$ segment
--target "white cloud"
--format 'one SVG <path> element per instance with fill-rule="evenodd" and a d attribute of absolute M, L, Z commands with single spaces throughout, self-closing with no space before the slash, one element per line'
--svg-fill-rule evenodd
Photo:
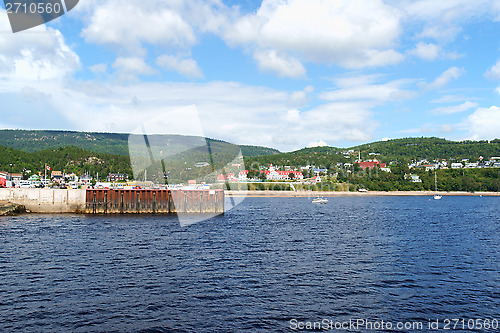
<path fill-rule="evenodd" d="M 454 52 L 447 53 L 443 51 L 442 47 L 433 43 L 429 43 L 419 42 L 409 53 L 414 56 L 427 61 L 432 61 L 438 59 L 447 59 L 454 60 L 462 56 Z"/>
<path fill-rule="evenodd" d="M 107 72 L 107 64 L 103 63 L 102 63 L 94 65 L 90 66 L 89 65 L 89 69 L 95 74 L 103 74 Z"/>
<path fill-rule="evenodd" d="M 415 49 L 411 51 L 411 55 L 412 54 L 419 58 L 430 61 L 434 60 L 438 58 L 441 51 L 441 47 L 431 43 L 425 43 L 421 42 L 416 45 Z"/>
<path fill-rule="evenodd" d="M 373 133 L 378 124 L 373 118 L 373 114 L 371 110 L 371 105 L 360 102 L 340 102 L 336 103 L 327 103 L 319 106 L 305 113 L 301 119 L 303 129 L 295 135 L 304 135 L 313 140 L 318 137 L 329 142 L 333 142 L 341 140 L 364 142 L 371 140 L 373 137 Z"/>
<path fill-rule="evenodd" d="M 185 76 L 192 78 L 203 78 L 203 74 L 196 61 L 192 59 L 181 59 L 174 56 L 164 55 L 159 57 L 158 57 L 156 62 L 158 66 L 168 70 L 172 70 L 177 72 Z"/>
<path fill-rule="evenodd" d="M 312 86 L 306 86 L 304 90 L 300 91 L 295 91 L 291 93 L 288 102 L 288 106 L 300 108 L 305 106 L 309 101 L 310 99 L 308 94 L 312 93 L 314 91 L 314 87 Z"/>
<path fill-rule="evenodd" d="M 183 18 L 180 13 L 166 3 L 162 3 L 152 0 L 146 0 L 139 3 L 108 0 L 101 3 L 95 3 L 95 7 L 88 8 L 90 12 L 88 23 L 81 33 L 87 42 L 113 47 L 120 53 L 139 55 L 144 55 L 146 51 L 143 47 L 143 43 L 155 44 L 166 46 L 173 46 L 181 48 L 188 48 L 196 43 L 196 38 L 192 27 Z"/>
<path fill-rule="evenodd" d="M 500 60 L 498 60 L 495 65 L 494 65 L 489 69 L 487 71 L 484 75 L 485 75 L 485 77 L 492 79 L 500 79 Z"/>
<path fill-rule="evenodd" d="M 467 98 L 463 96 L 459 95 L 444 95 L 436 99 L 431 100 L 430 103 L 449 103 L 460 102 L 466 100 L 467 100 Z"/>
<path fill-rule="evenodd" d="M 135 79 L 139 75 L 149 75 L 154 74 L 154 70 L 148 65 L 145 62 L 142 58 L 138 57 L 121 57 L 116 59 L 112 66 L 117 72 L 120 79 L 126 80 Z"/>
<path fill-rule="evenodd" d="M 438 114 L 451 114 L 468 111 L 469 110 L 478 106 L 478 105 L 479 104 L 468 101 L 458 105 L 442 107 L 437 108 L 431 111 Z"/>
<path fill-rule="evenodd" d="M 101 0 L 88 0 L 78 5 L 76 10 L 84 17 L 85 26 L 80 34 L 86 42 L 104 46 L 113 49 L 117 54 L 119 58 L 147 58 L 149 45 L 168 54 L 190 54 L 191 48 L 198 43 L 200 35 L 206 33 L 217 33 L 229 18 L 234 15 L 235 10 L 226 6 L 220 0 L 145 0 L 139 1 Z M 203 78 L 202 72 L 197 63 L 191 59 L 179 59 L 172 57 L 168 58 L 161 58 L 160 62 L 164 68 L 176 71 L 188 77 Z"/>
<path fill-rule="evenodd" d="M 437 131 L 436 126 L 435 124 L 425 124 L 420 127 L 416 128 L 412 128 L 398 131 L 398 133 L 404 134 L 408 135 L 409 133 L 410 135 L 421 134 L 425 133 L 426 134 Z"/>
<path fill-rule="evenodd" d="M 415 92 L 401 88 L 411 82 L 407 80 L 397 80 L 382 84 L 375 84 L 374 81 L 377 77 L 369 76 L 360 76 L 362 77 L 340 78 L 337 82 L 341 89 L 326 92 L 320 95 L 320 98 L 331 101 L 345 101 L 360 100 L 373 101 L 375 105 L 392 101 L 411 99 L 416 96 Z"/>
<path fill-rule="evenodd" d="M 303 65 L 295 58 L 284 55 L 279 55 L 275 50 L 270 50 L 268 51 L 256 51 L 253 57 L 257 60 L 259 69 L 264 72 L 274 73 L 281 77 L 286 77 L 297 78 L 305 76 L 306 71 Z"/>
<path fill-rule="evenodd" d="M 451 133 L 455 131 L 453 130 L 455 130 L 453 125 L 449 124 L 442 124 L 440 127 L 440 132 L 443 133 Z"/>
<path fill-rule="evenodd" d="M 465 75 L 465 69 L 456 67 L 452 67 L 450 68 L 444 72 L 432 82 L 430 83 L 425 83 L 421 84 L 422 87 L 430 90 L 433 89 L 438 89 L 443 87 L 453 80 L 455 80 L 462 76 L 464 73 Z"/>
<path fill-rule="evenodd" d="M 464 0 L 444 0 L 440 1 L 428 0 L 388 0 L 389 3 L 403 10 L 406 14 L 406 19 L 410 22 L 418 22 L 423 24 L 421 32 L 417 34 L 419 38 L 432 38 L 436 40 L 452 40 L 461 32 L 464 24 L 478 17 L 489 17 L 494 20 L 500 12 L 497 0 L 478 0 L 474 1 Z"/>
<path fill-rule="evenodd" d="M 43 26 L 39 26 L 29 30 L 15 34 L 9 33 L 4 33 L 0 34 L 0 78 L 12 80 L 24 80 L 26 81 L 37 80 L 60 79 L 77 70 L 80 66 L 79 56 L 68 47 L 61 33 L 57 30 Z M 10 24 L 7 16 L 4 10 L 0 9 L 0 31 L 10 31 Z"/>
<path fill-rule="evenodd" d="M 366 67 L 375 67 L 398 64 L 404 60 L 404 56 L 396 50 L 392 49 L 387 50 L 368 50 L 361 52 L 355 57 L 351 57 L 350 58 L 348 54 L 345 59 L 342 60 L 341 64 L 348 68 L 354 68 L 356 69 Z"/>
<path fill-rule="evenodd" d="M 328 147 L 329 145 L 325 142 L 321 140 L 315 142 L 311 142 L 311 143 L 307 145 L 307 148 L 322 147 Z"/>
<path fill-rule="evenodd" d="M 400 5 L 406 12 L 414 17 L 424 20 L 439 19 L 447 22 L 452 20 L 463 19 L 466 17 L 472 17 L 488 13 L 495 3 L 495 0 L 477 0 L 473 3 L 467 0 L 445 0 L 437 2 L 430 0 L 397 0 L 402 5 Z M 397 2 L 392 0 L 388 2 Z"/>
<path fill-rule="evenodd" d="M 493 106 L 489 108 L 478 108 L 474 113 L 467 117 L 464 123 L 464 128 L 468 131 L 468 135 L 470 139 L 475 140 L 487 140 L 489 139 L 500 138 L 500 108 L 496 106 Z"/>
<path fill-rule="evenodd" d="M 369 104 L 350 102 L 328 103 L 306 110 L 289 110 L 286 105 L 291 95 L 287 92 L 264 87 L 250 86 L 232 82 L 190 83 L 148 83 L 132 81 L 122 85 L 112 82 L 103 83 L 91 82 L 72 82 L 65 84 L 52 81 L 30 83 L 31 90 L 25 90 L 25 95 L 38 102 L 18 112 L 23 119 L 8 118 L 3 121 L 7 127 L 38 128 L 62 128 L 68 130 L 102 131 L 109 132 L 129 132 L 144 121 L 163 114 L 167 111 L 188 105 L 196 105 L 199 112 L 205 135 L 235 143 L 271 146 L 287 151 L 301 148 L 310 143 L 320 139 L 330 143 L 350 141 L 363 142 L 373 138 L 373 132 L 378 125 L 374 118 Z M 21 83 L 12 84 L 0 80 L 0 93 L 17 94 L 25 86 Z M 41 122 L 35 117 L 29 117 L 50 110 L 51 117 L 45 122 Z M 179 113 L 178 117 L 186 124 L 188 131 L 191 119 Z M 9 113 L 10 108 L 4 105 L 2 109 Z M 9 100 L 16 105 L 14 98 Z"/>
<path fill-rule="evenodd" d="M 265 0 L 257 12 L 243 16 L 225 30 L 224 38 L 232 45 L 238 45 L 249 46 L 255 49 L 257 54 L 271 50 L 283 58 L 287 55 L 296 59 L 320 63 L 339 64 L 343 66 L 356 68 L 387 65 L 400 62 L 403 56 L 393 49 L 401 32 L 400 23 L 401 12 L 393 7 L 389 6 L 378 0 L 356 0 L 352 1 L 344 0 L 333 1 L 321 0 L 287 0 L 283 1 Z M 301 68 L 295 63 L 295 68 Z"/>

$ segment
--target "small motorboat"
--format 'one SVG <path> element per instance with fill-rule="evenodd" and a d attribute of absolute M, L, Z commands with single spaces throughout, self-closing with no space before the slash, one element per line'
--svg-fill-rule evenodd
<path fill-rule="evenodd" d="M 319 204 L 326 204 L 328 201 L 328 199 L 324 197 L 319 197 L 319 196 L 311 201 L 314 203 Z"/>

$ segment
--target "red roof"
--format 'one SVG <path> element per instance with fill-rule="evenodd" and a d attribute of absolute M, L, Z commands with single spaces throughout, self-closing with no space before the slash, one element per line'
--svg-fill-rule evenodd
<path fill-rule="evenodd" d="M 357 162 L 354 164 L 359 164 L 360 166 L 363 170 L 367 168 L 372 169 L 376 166 L 378 165 L 379 167 L 384 168 L 386 167 L 386 163 L 382 163 L 379 161 L 370 161 L 366 162 Z"/>
<path fill-rule="evenodd" d="M 298 175 L 302 175 L 302 172 L 296 171 L 273 171 L 276 172 L 280 175 L 287 176 L 291 173 L 292 173 L 296 176 Z M 265 175 L 269 175 L 272 172 L 268 170 L 264 172 L 267 174 Z"/>

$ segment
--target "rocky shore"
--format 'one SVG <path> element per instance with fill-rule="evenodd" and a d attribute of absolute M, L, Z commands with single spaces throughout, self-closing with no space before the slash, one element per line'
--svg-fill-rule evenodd
<path fill-rule="evenodd" d="M 0 216 L 10 216 L 15 215 L 26 212 L 26 208 L 22 205 L 15 204 L 3 201 L 0 201 Z"/>

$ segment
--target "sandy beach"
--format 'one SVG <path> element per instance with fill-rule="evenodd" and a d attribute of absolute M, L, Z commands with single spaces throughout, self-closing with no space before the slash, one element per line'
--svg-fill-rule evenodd
<path fill-rule="evenodd" d="M 329 197 L 352 196 L 432 196 L 436 193 L 433 191 L 391 191 L 387 192 L 383 191 L 353 192 L 329 191 L 225 191 L 226 196 L 231 197 L 310 197 L 322 196 Z M 440 195 L 447 196 L 500 196 L 500 192 L 438 192 Z"/>

